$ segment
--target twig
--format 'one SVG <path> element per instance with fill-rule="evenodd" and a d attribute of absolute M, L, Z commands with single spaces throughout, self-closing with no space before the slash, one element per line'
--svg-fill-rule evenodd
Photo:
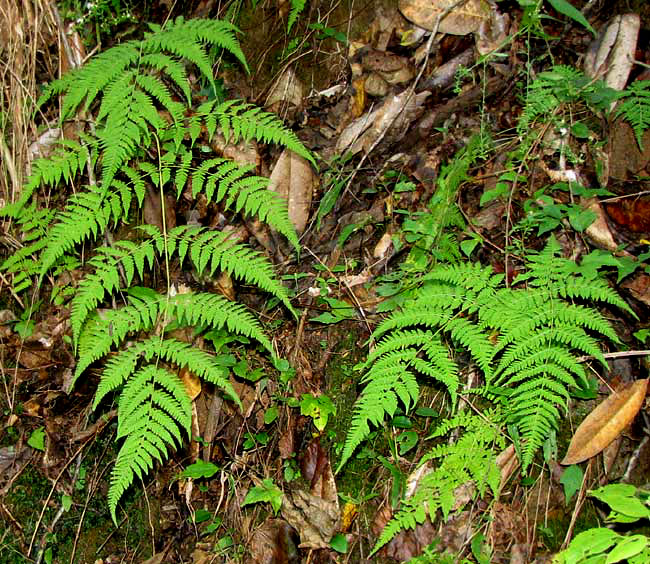
<path fill-rule="evenodd" d="M 586 498 L 587 480 L 594 460 L 594 458 L 590 459 L 585 472 L 581 486 L 571 518 L 570 524 L 567 531 L 562 545 L 562 549 L 566 548 L 570 542 L 577 519 Z"/>
<path fill-rule="evenodd" d="M 623 351 L 608 353 L 603 354 L 604 358 L 608 359 L 617 358 L 621 358 L 637 356 L 643 356 L 650 355 L 650 350 L 635 350 L 631 351 Z M 594 357 L 589 355 L 578 357 L 578 362 L 583 362 L 594 359 Z"/>

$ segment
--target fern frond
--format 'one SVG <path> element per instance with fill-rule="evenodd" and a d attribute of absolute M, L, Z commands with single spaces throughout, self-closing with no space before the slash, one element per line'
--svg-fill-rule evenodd
<path fill-rule="evenodd" d="M 277 298 L 293 313 L 293 308 L 289 300 L 286 288 L 277 279 L 272 266 L 264 256 L 244 245 L 233 241 L 229 232 L 214 232 L 206 230 L 197 230 L 195 238 L 190 244 L 189 250 L 192 263 L 200 275 L 207 269 L 211 276 L 218 270 L 226 272 L 242 282 L 254 285 Z"/>
<path fill-rule="evenodd" d="M 585 80 L 584 73 L 572 67 L 563 65 L 556 65 L 549 71 L 539 73 L 535 79 L 530 85 L 526 95 L 525 105 L 518 123 L 517 128 L 520 135 L 526 135 L 532 124 L 541 116 L 547 119 L 554 114 L 563 103 L 572 102 L 579 99 L 579 91 Z"/>
<path fill-rule="evenodd" d="M 305 148 L 293 131 L 286 127 L 280 119 L 274 114 L 263 110 L 255 106 L 239 100 L 229 100 L 219 104 L 215 101 L 211 101 L 201 104 L 196 113 L 204 119 L 210 139 L 215 132 L 218 124 L 227 142 L 237 143 L 240 139 L 249 140 L 253 138 L 259 140 L 284 146 L 307 160 L 316 166 L 313 155 Z"/>
<path fill-rule="evenodd" d="M 259 323 L 242 304 L 231 302 L 219 295 L 204 293 L 196 294 L 179 294 L 164 302 L 162 311 L 177 318 L 179 323 L 191 326 L 207 326 L 215 329 L 226 328 L 230 333 L 238 334 L 255 339 L 266 348 L 269 352 L 273 353 L 272 345 L 264 333 Z"/>
<path fill-rule="evenodd" d="M 393 416 L 398 406 L 398 400 L 407 410 L 416 403 L 419 393 L 416 374 L 421 374 L 438 381 L 445 385 L 454 404 L 456 400 L 456 395 L 459 384 L 457 364 L 449 357 L 449 351 L 435 332 L 417 329 L 402 331 L 395 331 L 380 341 L 362 368 L 367 371 L 361 382 L 366 385 L 355 407 L 338 469 L 342 467 L 360 443 L 370 435 L 370 423 L 376 426 L 381 426 L 385 418 Z"/>
<path fill-rule="evenodd" d="M 465 427 L 459 438 L 454 444 L 438 444 L 422 457 L 420 467 L 435 461 L 438 466 L 431 469 L 418 480 L 417 488 L 411 497 L 403 501 L 399 510 L 383 530 L 371 553 L 375 553 L 398 533 L 405 529 L 413 529 L 418 524 L 423 524 L 428 515 L 433 521 L 439 509 L 442 513 L 445 520 L 456 503 L 456 491 L 462 486 L 466 491 L 469 484 L 476 487 L 479 495 L 483 496 L 488 488 L 495 496 L 498 492 L 500 483 L 500 474 L 496 461 L 496 452 L 505 446 L 498 425 L 491 421 L 497 419 L 494 413 L 487 411 L 483 417 L 463 414 L 442 423 L 432 436 L 436 437 L 448 434 L 452 429 Z"/>
<path fill-rule="evenodd" d="M 113 189 L 107 192 L 96 185 L 88 187 L 87 191 L 79 193 L 71 197 L 65 209 L 56 216 L 57 222 L 50 230 L 48 235 L 45 249 L 40 259 L 40 274 L 41 278 L 50 269 L 57 259 L 70 250 L 76 245 L 96 237 L 105 230 L 111 221 L 116 222 L 127 214 L 131 199 L 130 189 L 123 183 L 115 181 Z"/>
<path fill-rule="evenodd" d="M 79 358 L 75 372 L 74 381 L 78 378 L 88 366 L 106 355 L 115 346 L 119 346 L 130 332 L 139 331 L 146 331 L 152 329 L 157 319 L 160 303 L 158 299 L 145 298 L 141 299 L 130 297 L 128 305 L 118 309 L 106 311 L 102 315 L 94 314 L 88 319 L 79 337 Z"/>
<path fill-rule="evenodd" d="M 395 413 L 400 400 L 407 411 L 416 402 L 419 394 L 419 387 L 415 377 L 408 367 L 416 356 L 418 351 L 411 349 L 393 351 L 383 356 L 376 361 L 371 372 L 366 377 L 367 384 L 355 405 L 352 419 L 339 464 L 337 468 L 337 473 L 349 458 L 360 443 L 367 438 L 370 433 L 370 423 L 378 427 L 383 425 L 385 417 L 392 417 Z"/>
<path fill-rule="evenodd" d="M 634 81 L 624 92 L 623 99 L 616 110 L 616 115 L 626 120 L 633 128 L 639 147 L 643 150 L 642 138 L 644 133 L 650 126 L 650 80 Z"/>
<path fill-rule="evenodd" d="M 145 67 L 150 67 L 164 73 L 183 93 L 188 104 L 191 103 L 191 91 L 188 80 L 186 70 L 180 58 L 158 52 L 156 53 L 142 55 L 140 59 L 140 64 Z"/>
<path fill-rule="evenodd" d="M 240 399 L 228 379 L 228 368 L 219 364 L 218 359 L 206 352 L 198 349 L 187 343 L 181 342 L 171 338 L 161 338 L 157 336 L 153 336 L 143 341 L 139 341 L 110 359 L 107 363 L 102 375 L 93 403 L 93 409 L 97 408 L 103 399 L 109 394 L 121 388 L 134 372 L 140 359 L 148 362 L 154 359 L 159 359 L 172 363 L 182 368 L 186 368 L 199 377 L 214 384 L 239 406 L 241 406 Z"/>
<path fill-rule="evenodd" d="M 95 271 L 81 280 L 72 302 L 70 320 L 73 336 L 73 343 L 77 343 L 83 326 L 89 314 L 97 308 L 107 294 L 112 295 L 120 286 L 120 266 L 124 269 L 126 287 L 130 286 L 135 276 L 142 276 L 146 266 L 153 267 L 155 254 L 154 243 L 150 239 L 138 244 L 126 240 L 116 242 L 113 247 L 101 247 L 97 249 L 98 254 L 87 262 Z"/>
<path fill-rule="evenodd" d="M 92 236 L 96 237 L 98 233 L 104 230 L 110 219 L 110 210 L 103 206 L 104 200 L 104 192 L 95 185 L 86 192 L 79 193 L 71 198 L 64 211 L 57 215 L 58 221 L 49 232 L 45 249 L 41 258 L 40 273 L 41 277 L 48 271 L 58 258 L 71 249 L 77 244 Z"/>
<path fill-rule="evenodd" d="M 249 69 L 245 57 L 235 34 L 239 31 L 232 23 L 220 20 L 201 19 L 185 20 L 180 17 L 173 22 L 168 22 L 164 28 L 153 33 L 145 38 L 142 43 L 142 49 L 144 53 L 155 53 L 163 50 L 185 58 L 197 66 L 207 80 L 213 81 L 212 65 L 204 51 L 200 46 L 204 44 L 221 48 L 234 55 L 249 73 Z"/>
<path fill-rule="evenodd" d="M 373 337 L 378 338 L 390 331 L 402 329 L 418 325 L 431 328 L 443 327 L 450 320 L 453 315 L 453 311 L 437 311 L 429 309 L 428 305 L 422 304 L 419 301 L 401 311 L 395 313 L 381 323 L 373 333 Z"/>
<path fill-rule="evenodd" d="M 268 190 L 268 178 L 252 175 L 246 176 L 253 166 L 242 166 L 230 160 L 221 158 L 213 158 L 205 161 L 199 166 L 192 176 L 192 192 L 194 198 L 204 189 L 207 198 L 212 201 L 219 202 L 225 199 L 226 208 L 234 204 L 234 212 L 250 215 L 254 215 L 287 238 L 297 250 L 299 244 L 295 230 L 289 218 L 285 200 L 275 192 Z"/>
<path fill-rule="evenodd" d="M 302 12 L 306 4 L 306 0 L 290 0 L 291 9 L 290 10 L 287 26 L 287 33 L 289 33 L 294 24 L 297 20 L 299 16 Z"/>
<path fill-rule="evenodd" d="M 121 395 L 118 410 L 118 438 L 127 437 L 121 448 L 111 475 L 111 482 L 108 494 L 109 507 L 113 521 L 117 524 L 116 509 L 121 496 L 137 477 L 142 479 L 153 466 L 155 459 L 162 463 L 167 457 L 169 448 L 173 448 L 182 442 L 181 429 L 190 434 L 192 416 L 191 403 L 181 380 L 172 372 L 153 366 L 148 366 L 136 372 L 125 387 Z"/>
<path fill-rule="evenodd" d="M 18 217 L 21 212 L 36 190 L 42 186 L 57 186 L 61 181 L 71 182 L 84 167 L 90 157 L 90 149 L 86 144 L 82 144 L 69 140 L 61 140 L 57 144 L 52 153 L 49 157 L 36 159 L 32 164 L 32 171 L 26 183 L 22 188 L 19 200 L 0 209 L 0 216 Z"/>

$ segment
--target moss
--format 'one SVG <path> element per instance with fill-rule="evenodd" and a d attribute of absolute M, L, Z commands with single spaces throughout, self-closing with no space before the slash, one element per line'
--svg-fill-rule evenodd
<path fill-rule="evenodd" d="M 105 461 L 114 457 L 117 449 L 109 432 L 94 442 L 86 454 L 72 495 L 72 506 L 57 522 L 54 533 L 49 536 L 47 548 L 52 552 L 52 562 L 70 562 L 79 523 L 83 519 L 75 554 L 74 562 L 93 562 L 110 554 L 121 554 L 127 546 L 131 555 L 139 560 L 152 556 L 150 520 L 154 527 L 154 538 L 158 538 L 160 520 L 160 501 L 150 494 L 148 503 L 141 488 L 134 487 L 124 499 L 123 506 L 127 518 L 117 530 L 110 517 L 106 497 L 101 487 L 93 490 L 88 497 L 88 491 L 95 473 L 105 466 Z M 51 483 L 34 465 L 40 460 L 36 458 L 23 471 L 13 484 L 3 501 L 13 518 L 23 529 L 22 539 L 15 534 L 15 529 L 4 512 L 0 513 L 0 531 L 8 531 L 0 544 L 0 564 L 13 564 L 30 561 L 22 555 L 29 543 L 44 503 L 50 493 Z M 51 523 L 60 506 L 62 494 L 56 491 L 40 523 L 36 544 Z M 109 475 L 105 474 L 101 477 L 107 482 Z M 149 509 L 153 515 L 149 520 Z"/>

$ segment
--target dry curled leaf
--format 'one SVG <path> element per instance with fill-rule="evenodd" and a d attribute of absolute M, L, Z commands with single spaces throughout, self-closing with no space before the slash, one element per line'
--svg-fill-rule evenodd
<path fill-rule="evenodd" d="M 607 86 L 621 91 L 627 83 L 629 75 L 633 65 L 640 27 L 640 18 L 638 14 L 630 13 L 614 16 L 607 25 L 602 28 L 598 36 L 589 47 L 584 63 L 585 71 L 589 77 L 603 77 Z"/>
<path fill-rule="evenodd" d="M 565 456 L 561 463 L 565 465 L 576 464 L 586 460 L 598 454 L 614 440 L 632 422 L 642 405 L 647 391 L 648 379 L 642 379 L 634 382 L 628 386 L 614 393 L 600 404 L 588 415 L 575 432 Z"/>
<path fill-rule="evenodd" d="M 463 3 L 457 5 L 457 0 L 400 0 L 399 9 L 406 18 L 419 26 L 428 30 L 433 30 L 437 18 L 447 10 L 453 8 L 441 21 L 438 29 L 439 33 L 458 35 L 465 35 L 478 31 L 481 23 L 489 18 L 489 8 L 487 3 L 480 0 L 467 0 Z"/>
<path fill-rule="evenodd" d="M 287 199 L 289 217 L 297 232 L 301 234 L 305 229 L 308 221 L 313 189 L 317 182 L 317 178 L 308 161 L 286 148 L 278 160 L 271 174 L 269 188 Z"/>

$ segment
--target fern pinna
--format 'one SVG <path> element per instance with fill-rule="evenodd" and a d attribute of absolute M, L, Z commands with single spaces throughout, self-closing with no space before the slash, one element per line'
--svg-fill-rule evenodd
<path fill-rule="evenodd" d="M 154 26 L 144 38 L 117 45 L 51 84 L 40 101 L 62 94 L 62 120 L 71 119 L 82 110 L 93 124 L 89 132 L 80 132 L 79 141 L 62 141 L 49 158 L 37 161 L 19 200 L 0 211 L 2 215 L 15 217 L 29 235 L 26 249 L 1 266 L 27 288 L 30 276 L 37 276 L 40 284 L 46 274 L 85 244 L 129 219 L 143 206 L 147 189 L 195 198 L 200 193 L 232 217 L 251 215 L 283 234 L 297 249 L 298 241 L 283 199 L 267 189 L 268 179 L 255 175 L 253 167 L 241 165 L 218 154 L 207 157 L 195 148 L 200 139 L 223 135 L 227 142 L 253 139 L 285 146 L 314 163 L 313 157 L 278 117 L 238 100 L 204 102 L 194 108 L 187 65 L 193 65 L 204 80 L 215 88 L 210 51 L 217 47 L 247 67 L 232 24 L 216 20 L 178 20 L 162 27 Z M 73 343 L 78 356 L 74 382 L 94 364 L 107 358 L 95 398 L 95 409 L 108 394 L 119 393 L 118 438 L 124 439 L 112 473 L 108 501 L 114 522 L 120 497 L 137 477 L 141 478 L 189 435 L 192 405 L 177 372 L 184 368 L 213 384 L 238 405 L 239 400 L 229 380 L 229 372 L 218 357 L 172 337 L 169 327 L 190 326 L 200 330 L 219 329 L 249 337 L 273 355 L 271 344 L 257 319 L 243 305 L 209 293 L 163 293 L 136 286 L 157 263 L 174 261 L 201 274 L 229 273 L 235 279 L 269 293 L 292 312 L 287 293 L 266 258 L 233 238 L 232 234 L 188 225 L 162 231 L 150 224 L 131 231 L 136 235 L 98 248 L 86 263 L 91 272 L 80 282 L 70 308 Z M 62 211 L 42 217 L 35 228 L 33 200 L 39 189 L 80 181 L 85 170 L 88 185 L 70 198 Z M 126 302 L 120 307 L 100 313 L 98 308 L 120 294 Z"/>
<path fill-rule="evenodd" d="M 574 262 L 559 256 L 560 246 L 552 237 L 543 251 L 531 258 L 527 272 L 517 278 L 513 287 L 504 287 L 504 277 L 478 264 L 437 265 L 424 277 L 415 297 L 381 324 L 372 335 L 380 340 L 362 367 L 364 388 L 355 408 L 338 469 L 350 458 L 356 448 L 370 433 L 370 425 L 381 426 L 386 418 L 393 416 L 399 406 L 407 410 L 416 403 L 419 391 L 418 378 L 436 381 L 446 389 L 453 407 L 460 387 L 460 371 L 451 346 L 466 351 L 484 376 L 485 385 L 479 392 L 496 400 L 501 416 L 494 421 L 497 426 L 510 425 L 518 431 L 522 468 L 526 469 L 531 465 L 534 455 L 556 427 L 566 407 L 572 389 L 586 386 L 587 378 L 578 356 L 589 355 L 606 367 L 605 359 L 593 335 L 600 335 L 618 343 L 618 338 L 603 315 L 595 308 L 573 302 L 602 302 L 630 311 L 628 305 L 602 280 L 588 280 L 580 275 Z M 402 526 L 413 526 L 425 518 L 425 512 L 419 510 L 399 520 Z M 381 543 L 387 542 L 399 528 L 389 524 L 388 533 L 382 534 Z M 427 501 L 428 507 L 449 507 L 439 499 L 436 506 Z M 416 502 L 408 502 L 407 507 L 416 507 Z"/>

